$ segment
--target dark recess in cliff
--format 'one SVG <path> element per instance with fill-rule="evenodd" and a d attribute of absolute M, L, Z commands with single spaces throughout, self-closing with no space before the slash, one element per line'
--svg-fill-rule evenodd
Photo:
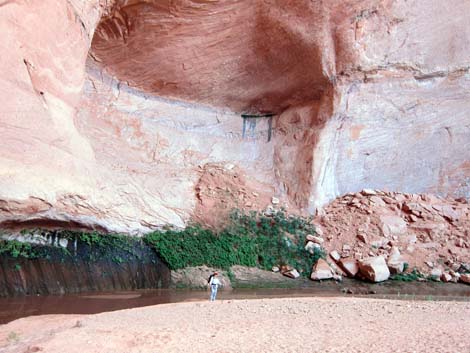
<path fill-rule="evenodd" d="M 131 239 L 123 246 L 113 246 L 112 242 L 98 248 L 80 239 L 76 243 L 70 240 L 67 249 L 51 246 L 31 245 L 31 252 L 35 255 L 30 257 L 20 256 L 15 257 L 10 254 L 0 254 L 0 296 L 43 295 L 73 293 L 96 291 L 130 290 L 160 288 L 168 288 L 170 283 L 170 269 L 158 258 L 157 254 L 142 241 L 137 239 Z"/>

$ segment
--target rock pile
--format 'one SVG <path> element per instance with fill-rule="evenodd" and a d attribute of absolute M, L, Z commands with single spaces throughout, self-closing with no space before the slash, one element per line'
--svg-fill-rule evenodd
<path fill-rule="evenodd" d="M 357 277 L 376 282 L 386 280 L 390 276 L 414 270 L 438 280 L 468 283 L 468 274 L 470 259 L 470 206 L 466 200 L 452 200 L 424 194 L 420 195 L 370 190 L 364 190 L 358 193 L 349 193 L 335 200 L 316 217 L 315 221 L 325 241 L 320 244 L 329 252 L 329 256 L 348 277 Z"/>

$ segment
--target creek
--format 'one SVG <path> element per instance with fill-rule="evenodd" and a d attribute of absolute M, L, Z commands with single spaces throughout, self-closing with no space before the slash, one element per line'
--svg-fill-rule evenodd
<path fill-rule="evenodd" d="M 58 314 L 90 314 L 177 302 L 202 301 L 208 300 L 210 292 L 203 290 L 175 289 L 157 289 L 151 290 L 94 292 L 64 295 L 28 296 L 0 298 L 0 325 L 20 318 L 35 315 Z M 350 296 L 383 299 L 410 300 L 427 300 L 470 301 L 470 286 L 462 284 L 448 284 L 433 282 L 404 282 L 390 281 L 379 284 L 366 283 L 354 280 L 345 279 L 341 284 L 331 281 L 319 283 L 313 282 L 308 287 L 296 288 L 237 288 L 230 290 L 220 290 L 216 300 L 232 300 L 301 297 L 343 297 Z"/>

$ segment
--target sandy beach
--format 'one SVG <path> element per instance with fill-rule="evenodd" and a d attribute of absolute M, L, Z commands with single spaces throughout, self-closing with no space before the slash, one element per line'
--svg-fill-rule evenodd
<path fill-rule="evenodd" d="M 46 352 L 51 353 L 100 353 L 193 352 L 470 352 L 470 302 L 413 301 L 348 298 L 290 298 L 285 299 L 235 300 L 222 300 L 214 302 L 192 302 L 169 304 L 90 315 L 51 315 L 23 318 L 0 327 L 0 353 Z"/>

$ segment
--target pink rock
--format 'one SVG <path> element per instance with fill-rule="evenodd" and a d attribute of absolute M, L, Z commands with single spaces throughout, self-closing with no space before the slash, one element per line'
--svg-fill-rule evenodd
<path fill-rule="evenodd" d="M 386 196 L 382 198 L 384 202 L 388 204 L 392 204 L 396 203 L 396 199 L 395 201 L 393 198 Z"/>
<path fill-rule="evenodd" d="M 372 196 L 370 199 L 370 201 L 374 203 L 377 206 L 383 207 L 387 205 L 386 204 L 382 199 L 381 197 L 377 196 Z"/>
<path fill-rule="evenodd" d="M 363 189 L 361 193 L 363 194 L 361 195 L 368 196 L 375 195 L 377 194 L 375 190 L 371 189 Z"/>
<path fill-rule="evenodd" d="M 438 280 L 440 279 L 443 273 L 442 269 L 438 267 L 434 268 L 433 268 L 430 273 L 431 276 Z"/>
<path fill-rule="evenodd" d="M 470 284 L 470 274 L 460 274 L 460 276 L 459 281 L 463 283 Z"/>
<path fill-rule="evenodd" d="M 2 1 L 0 14 L 1 100 L 0 223 L 33 221 L 51 225 L 69 222 L 88 227 L 128 233 L 144 233 L 168 224 L 183 228 L 195 216 L 206 222 L 223 218 L 233 205 L 265 209 L 273 191 L 285 190 L 293 211 L 319 210 L 341 190 L 354 191 L 369 187 L 408 188 L 414 191 L 439 190 L 442 194 L 457 195 L 469 176 L 469 132 L 461 127 L 468 123 L 468 78 L 463 66 L 468 65 L 467 24 L 465 15 L 470 12 L 470 2 L 461 0 L 458 6 L 448 6 L 447 1 L 381 2 L 376 10 L 364 10 L 375 1 L 288 1 L 198 1 L 196 6 L 149 6 L 147 1 L 45 0 L 37 1 Z M 209 163 L 238 166 L 230 170 L 260 193 L 255 202 L 231 203 L 228 189 L 222 199 L 203 197 L 203 189 L 196 189 L 206 176 L 202 171 Z M 263 143 L 269 119 L 261 118 L 253 135 L 242 137 L 240 112 L 276 112 L 276 132 L 269 144 Z M 386 223 L 383 234 L 401 233 L 403 226 Z M 438 85 L 427 84 L 434 79 L 426 74 L 438 72 L 444 76 Z M 446 219 L 461 220 L 452 210 L 442 210 Z M 371 215 L 375 210 L 358 201 L 357 205 Z M 427 101 L 439 100 L 429 115 Z M 453 99 L 441 99 L 443 91 L 452 93 Z M 453 116 L 444 129 L 439 128 L 446 117 Z M 363 193 L 372 197 L 378 192 L 365 189 Z M 397 202 L 407 200 L 404 195 L 395 195 Z M 428 170 L 449 171 L 445 176 Z M 346 123 L 337 116 L 350 116 Z M 231 182 L 225 178 L 219 188 Z M 369 199 L 357 193 L 357 200 Z M 267 14 L 258 22 L 258 14 Z M 426 167 L 421 163 L 426 154 Z"/>
<path fill-rule="evenodd" d="M 341 259 L 341 255 L 337 252 L 339 251 L 334 250 L 329 253 L 329 254 L 332 259 L 336 262 L 337 262 Z"/>
<path fill-rule="evenodd" d="M 315 249 L 320 249 L 321 247 L 320 245 L 309 240 L 305 246 L 305 250 L 309 252 L 310 254 L 314 254 L 315 253 Z"/>
<path fill-rule="evenodd" d="M 366 244 L 368 242 L 367 240 L 367 236 L 364 234 L 360 233 L 356 235 L 357 239 Z"/>
<path fill-rule="evenodd" d="M 445 272 L 443 273 L 442 274 L 440 278 L 442 282 L 448 282 L 452 281 L 452 277 L 450 273 Z"/>
<path fill-rule="evenodd" d="M 389 257 L 387 260 L 387 264 L 389 268 L 391 274 L 398 274 L 403 272 L 404 270 L 405 262 L 400 253 L 398 248 L 394 246 L 391 250 Z"/>
<path fill-rule="evenodd" d="M 315 234 L 316 232 L 317 236 L 322 237 L 324 233 L 322 227 L 320 225 L 316 224 L 314 225 L 315 229 Z"/>
<path fill-rule="evenodd" d="M 324 240 L 324 239 L 318 236 L 316 236 L 308 234 L 306 237 L 307 241 L 309 241 L 319 244 L 323 244 Z"/>
<path fill-rule="evenodd" d="M 390 237 L 394 235 L 398 235 L 397 236 L 405 234 L 407 231 L 407 224 L 402 217 L 390 215 L 386 215 L 379 217 L 382 224 L 381 228 L 384 236 L 386 237 Z"/>
<path fill-rule="evenodd" d="M 347 275 L 349 277 L 355 277 L 359 270 L 358 261 L 354 259 L 342 259 L 338 262 L 340 266 Z"/>
<path fill-rule="evenodd" d="M 332 279 L 334 275 L 334 274 L 328 263 L 324 260 L 323 259 L 319 259 L 315 265 L 313 267 L 311 277 L 312 280 L 321 280 Z"/>
<path fill-rule="evenodd" d="M 360 261 L 359 262 L 359 270 L 361 274 L 367 279 L 373 282 L 381 282 L 387 280 L 390 276 L 390 272 L 385 260 L 381 255 L 377 257 L 370 258 Z"/>
<path fill-rule="evenodd" d="M 398 202 L 403 202 L 407 200 L 405 196 L 401 194 L 396 194 L 398 195 L 395 195 L 394 199 Z"/>
<path fill-rule="evenodd" d="M 300 276 L 299 272 L 295 269 L 292 269 L 292 270 L 284 272 L 282 274 L 287 277 L 294 279 L 299 278 Z"/>
<path fill-rule="evenodd" d="M 334 262 L 330 262 L 328 263 L 330 267 L 334 274 L 341 275 L 339 276 L 344 276 L 345 274 L 343 270 Z"/>

